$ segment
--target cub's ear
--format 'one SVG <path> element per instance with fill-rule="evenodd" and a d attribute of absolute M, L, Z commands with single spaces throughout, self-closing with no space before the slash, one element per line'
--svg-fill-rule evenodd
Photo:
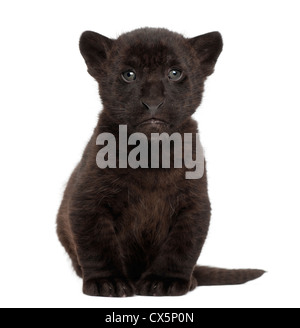
<path fill-rule="evenodd" d="M 111 48 L 114 41 L 106 37 L 95 32 L 89 31 L 85 31 L 81 36 L 79 44 L 80 51 L 86 63 L 88 68 L 88 72 L 94 77 L 100 73 L 101 73 L 106 61 L 108 53 Z"/>
<path fill-rule="evenodd" d="M 221 52 L 223 48 L 223 43 L 221 34 L 218 32 L 212 32 L 206 34 L 195 37 L 187 40 L 194 49 L 195 49 L 198 54 L 200 61 L 201 69 L 206 76 L 210 75 L 214 72 L 214 67 Z"/>

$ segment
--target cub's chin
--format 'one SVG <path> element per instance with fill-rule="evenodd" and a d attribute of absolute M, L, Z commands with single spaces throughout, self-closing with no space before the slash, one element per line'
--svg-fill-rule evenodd
<path fill-rule="evenodd" d="M 162 133 L 166 133 L 170 134 L 170 127 L 167 123 L 160 121 L 159 122 L 154 120 L 152 122 L 150 121 L 149 123 L 141 124 L 135 127 L 135 132 L 142 133 L 146 135 L 148 139 L 150 139 L 152 133 L 156 133 L 160 134 Z"/>

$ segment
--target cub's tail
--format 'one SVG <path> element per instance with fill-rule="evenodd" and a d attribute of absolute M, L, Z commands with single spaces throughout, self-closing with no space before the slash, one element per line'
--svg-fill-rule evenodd
<path fill-rule="evenodd" d="M 259 278 L 266 272 L 262 270 L 250 269 L 226 269 L 210 267 L 202 266 L 196 266 L 193 274 L 197 281 L 199 286 L 224 285 L 228 285 L 243 284 L 247 282 Z"/>

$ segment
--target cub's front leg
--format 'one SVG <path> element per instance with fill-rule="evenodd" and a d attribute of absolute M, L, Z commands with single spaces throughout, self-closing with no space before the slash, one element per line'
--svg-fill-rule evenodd
<path fill-rule="evenodd" d="M 178 296 L 183 295 L 197 287 L 197 282 L 193 275 L 193 271 L 207 235 L 210 218 L 210 209 L 206 210 L 202 210 L 195 206 L 193 208 L 185 209 L 178 215 L 167 239 L 161 248 L 159 253 L 150 267 L 142 276 L 137 285 L 137 293 L 141 295 L 154 296 Z"/>
<path fill-rule="evenodd" d="M 123 297 L 134 295 L 134 287 L 125 275 L 122 260 L 122 253 L 119 247 L 113 224 L 111 215 L 105 207 L 94 204 L 92 200 L 86 201 L 78 203 L 77 209 L 73 209 L 70 215 L 71 226 L 77 250 L 78 257 L 83 273 L 83 293 L 90 296 Z"/>

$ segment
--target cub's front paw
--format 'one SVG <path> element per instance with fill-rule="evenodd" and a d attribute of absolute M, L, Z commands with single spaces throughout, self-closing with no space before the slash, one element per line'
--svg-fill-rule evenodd
<path fill-rule="evenodd" d="M 84 282 L 83 287 L 83 293 L 89 296 L 94 296 L 115 297 L 129 297 L 134 295 L 134 287 L 129 281 L 124 278 L 100 278 L 98 279 L 92 279 Z"/>
<path fill-rule="evenodd" d="M 189 291 L 195 288 L 190 280 L 188 280 L 173 278 L 162 277 L 154 275 L 148 275 L 140 280 L 137 285 L 137 294 L 147 296 L 178 296 L 185 295 Z"/>

